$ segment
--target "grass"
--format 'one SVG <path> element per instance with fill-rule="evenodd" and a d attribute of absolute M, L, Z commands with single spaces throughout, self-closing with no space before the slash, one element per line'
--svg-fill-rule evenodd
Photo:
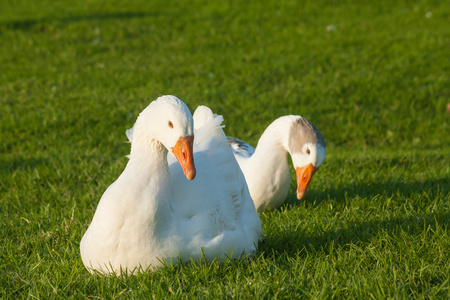
<path fill-rule="evenodd" d="M 0 234 L 0 295 L 4 298 L 176 298 L 377 298 L 450 298 L 450 250 L 450 125 L 446 106 L 450 99 L 449 27 L 450 7 L 443 1 L 281 1 L 211 2 L 198 0 L 180 3 L 169 1 L 75 1 L 68 4 L 56 1 L 5 1 L 0 4 Z M 257 255 L 247 260 L 199 265 L 193 262 L 131 277 L 108 278 L 90 275 L 84 268 L 79 255 L 79 242 L 91 219 L 100 196 L 124 168 L 129 150 L 124 131 L 132 125 L 138 114 L 150 101 L 163 94 L 175 94 L 193 108 L 202 103 L 225 116 L 226 133 L 255 144 L 265 127 L 274 119 L 284 114 L 299 114 L 309 119 L 323 132 L 327 145 L 327 156 L 324 164 L 314 178 L 304 202 L 295 200 L 294 181 L 286 203 L 281 209 L 260 215 L 265 234 Z"/>

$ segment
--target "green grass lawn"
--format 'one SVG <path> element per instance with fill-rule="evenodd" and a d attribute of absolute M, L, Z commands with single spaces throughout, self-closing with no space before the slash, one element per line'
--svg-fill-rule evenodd
<path fill-rule="evenodd" d="M 341 298 L 345 299 L 428 298 L 448 299 L 450 295 L 450 115 L 446 107 L 450 100 L 450 7 L 446 1 L 309 1 L 108 1 L 59 1 L 1 0 L 0 8 L 0 298 L 82 298 L 99 299 L 168 297 L 181 298 Z M 83 266 L 79 252 L 79 242 L 91 219 L 101 195 L 123 170 L 130 147 L 126 142 L 125 130 L 133 125 L 139 112 L 160 95 L 173 94 L 185 101 L 193 111 L 198 104 L 206 105 L 225 117 L 226 133 L 255 144 L 265 127 L 278 116 L 298 113 L 313 122 L 323 133 L 327 146 L 327 158 L 314 177 L 304 201 L 295 200 L 294 177 L 287 202 L 280 210 L 260 214 L 265 235 L 256 256 L 245 260 L 199 265 L 194 262 L 134 276 L 104 277 L 89 274 Z"/>

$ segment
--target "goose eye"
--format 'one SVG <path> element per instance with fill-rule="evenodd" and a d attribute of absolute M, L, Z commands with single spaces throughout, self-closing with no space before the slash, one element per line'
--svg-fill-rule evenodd
<path fill-rule="evenodd" d="M 306 151 L 307 154 L 310 155 L 310 150 L 309 147 Z"/>
<path fill-rule="evenodd" d="M 173 128 L 173 124 L 170 120 L 168 123 L 168 126 L 171 128 Z"/>

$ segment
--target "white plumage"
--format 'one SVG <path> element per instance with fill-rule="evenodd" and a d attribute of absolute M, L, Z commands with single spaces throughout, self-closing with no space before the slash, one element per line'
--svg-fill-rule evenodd
<path fill-rule="evenodd" d="M 193 118 L 185 104 L 175 96 L 163 96 L 151 103 L 139 116 L 132 130 L 127 132 L 132 144 L 129 162 L 120 177 L 106 190 L 99 203 L 91 224 L 82 239 L 80 247 L 83 262 L 89 271 L 97 270 L 105 274 L 124 271 L 131 273 L 138 269 L 144 269 L 161 266 L 162 262 L 176 264 L 179 257 L 185 262 L 194 259 L 202 260 L 204 255 L 209 262 L 214 259 L 237 258 L 243 254 L 254 255 L 261 232 L 260 220 L 249 194 L 245 179 L 233 155 L 221 127 L 223 117 L 214 115 L 208 107 L 199 107 L 194 114 L 196 127 L 193 156 L 195 167 L 189 165 L 189 153 L 181 151 L 177 158 L 180 162 L 175 161 L 167 162 L 168 151 L 176 153 L 176 147 L 181 139 L 189 139 L 193 134 Z"/>
<path fill-rule="evenodd" d="M 324 138 L 320 131 L 309 121 L 299 116 L 290 115 L 278 118 L 267 127 L 258 142 L 256 149 L 248 144 L 236 138 L 228 137 L 228 141 L 243 172 L 248 185 L 251 196 L 258 211 L 263 211 L 280 207 L 284 202 L 289 192 L 290 180 L 290 174 L 287 156 L 290 155 L 297 175 L 297 198 L 301 199 L 304 195 L 312 177 L 324 161 L 326 152 Z"/>

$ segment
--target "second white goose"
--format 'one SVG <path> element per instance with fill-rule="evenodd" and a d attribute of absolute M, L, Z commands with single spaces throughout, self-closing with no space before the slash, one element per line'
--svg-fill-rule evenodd
<path fill-rule="evenodd" d="M 228 141 L 239 164 L 247 182 L 251 196 L 258 211 L 264 211 L 268 209 L 276 209 L 283 204 L 289 191 L 290 181 L 290 175 L 288 161 L 288 154 L 290 155 L 296 172 L 297 182 L 297 198 L 302 200 L 312 177 L 322 164 L 325 158 L 326 150 L 324 138 L 320 131 L 310 122 L 301 116 L 289 115 L 278 118 L 267 127 L 258 142 L 256 149 L 243 141 L 229 136 Z"/>

